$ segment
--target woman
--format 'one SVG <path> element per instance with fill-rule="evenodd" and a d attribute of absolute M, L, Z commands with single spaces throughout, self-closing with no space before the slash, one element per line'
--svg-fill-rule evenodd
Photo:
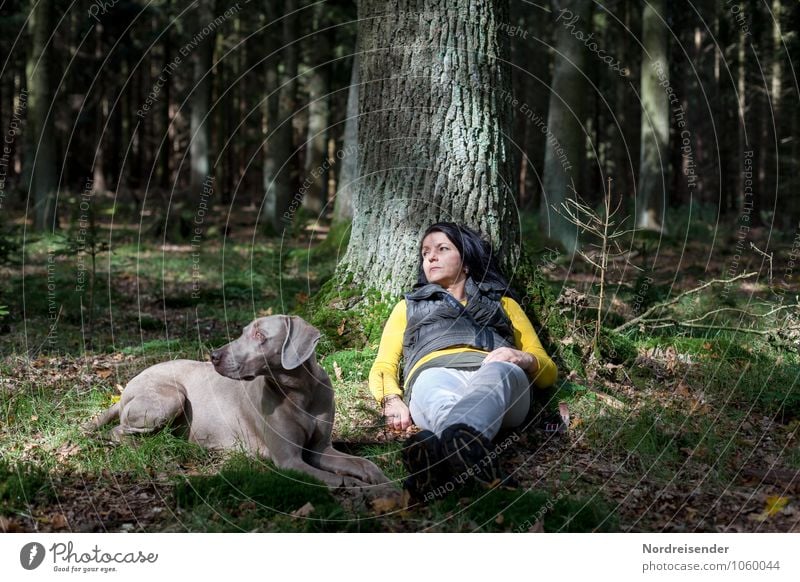
<path fill-rule="evenodd" d="M 382 406 L 388 425 L 397 430 L 406 429 L 412 422 L 423 430 L 410 438 L 404 447 L 403 458 L 410 475 L 405 487 L 417 496 L 429 493 L 455 477 L 459 483 L 471 477 L 485 484 L 493 484 L 501 475 L 490 442 L 502 427 L 517 427 L 526 417 L 530 404 L 529 383 L 546 388 L 556 380 L 556 366 L 544 350 L 529 320 L 513 297 L 506 280 L 496 265 L 490 245 L 471 229 L 453 223 L 441 222 L 428 227 L 421 240 L 418 284 L 395 307 L 384 329 L 377 357 L 369 376 L 370 390 Z M 402 356 L 404 363 L 401 388 L 399 364 Z"/>

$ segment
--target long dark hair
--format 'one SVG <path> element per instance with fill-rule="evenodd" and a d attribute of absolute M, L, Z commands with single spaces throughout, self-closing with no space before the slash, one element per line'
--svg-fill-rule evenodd
<path fill-rule="evenodd" d="M 421 237 L 420 242 L 432 232 L 441 232 L 451 241 L 458 251 L 464 265 L 468 270 L 468 275 L 477 283 L 485 283 L 501 287 L 505 290 L 503 294 L 519 301 L 518 296 L 511 287 L 498 265 L 491 244 L 483 239 L 479 233 L 463 225 L 450 222 L 439 222 L 430 226 Z M 423 261 L 420 248 L 417 286 L 426 285 L 428 281 L 423 268 Z"/>

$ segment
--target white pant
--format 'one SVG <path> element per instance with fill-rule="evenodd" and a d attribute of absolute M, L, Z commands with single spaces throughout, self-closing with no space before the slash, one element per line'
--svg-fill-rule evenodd
<path fill-rule="evenodd" d="M 414 423 L 421 428 L 432 431 L 438 436 L 449 426 L 459 423 L 464 423 L 476 429 L 489 439 L 493 439 L 502 427 L 509 428 L 517 426 L 523 422 L 529 410 L 530 404 L 529 380 L 524 370 L 517 365 L 507 362 L 490 362 L 473 371 L 450 368 L 430 368 L 420 372 L 413 385 L 409 407 Z"/>

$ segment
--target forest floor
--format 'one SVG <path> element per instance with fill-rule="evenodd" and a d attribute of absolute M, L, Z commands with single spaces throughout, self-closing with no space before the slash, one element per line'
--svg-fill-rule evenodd
<path fill-rule="evenodd" d="M 597 277 L 585 262 L 556 259 L 534 235 L 534 219 L 524 222 L 526 243 L 569 326 L 548 345 L 561 367 L 557 387 L 539 392 L 528 422 L 496 438 L 503 466 L 519 483 L 515 489 L 465 489 L 412 507 L 326 487 L 241 454 L 210 453 L 166 432 L 128 444 L 111 444 L 103 434 L 85 435 L 79 425 L 111 404 L 131 377 L 153 363 L 178 357 L 206 359 L 210 347 L 230 341 L 254 316 L 298 311 L 331 275 L 342 246 L 321 243 L 322 236 L 300 231 L 290 245 L 252 235 L 253 214 L 244 210 L 230 218 L 227 239 L 209 229 L 202 244 L 157 242 L 139 237 L 139 224 L 101 225 L 92 294 L 91 256 L 75 251 L 75 233 L 30 240 L 21 251 L 25 259 L 0 267 L 5 284 L 0 301 L 10 312 L 0 320 L 0 531 L 581 531 L 800 532 L 800 365 L 796 338 L 779 331 L 794 326 L 797 308 L 772 311 L 795 301 L 800 289 L 787 270 L 796 234 L 751 229 L 748 240 L 761 249 L 774 248 L 771 274 L 765 258 L 751 249 L 738 250 L 735 224 L 713 229 L 701 220 L 671 227 L 680 237 L 638 243 L 608 274 L 606 330 L 615 328 L 655 304 L 716 278 L 756 271 L 760 275 L 684 297 L 666 311 L 674 322 L 661 328 L 643 324 L 614 335 L 631 353 L 603 358 L 588 366 L 574 365 L 593 326 Z M 369 457 L 399 484 L 405 475 L 398 454 L 405 435 L 386 430 L 365 381 L 380 338 L 367 334 L 367 343 L 343 348 L 323 340 L 317 353 L 338 391 L 334 438 L 340 449 Z M 554 432 L 546 422 L 557 419 L 559 406 L 567 425 Z M 696 321 L 713 328 L 690 327 Z"/>

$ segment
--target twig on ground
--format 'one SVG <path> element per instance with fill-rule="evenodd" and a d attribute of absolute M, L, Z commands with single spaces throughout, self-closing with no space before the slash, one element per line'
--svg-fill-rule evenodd
<path fill-rule="evenodd" d="M 669 300 L 655 304 L 640 315 L 615 328 L 614 331 L 618 333 L 637 325 L 661 321 L 659 320 L 651 320 L 647 318 L 657 311 L 675 304 L 685 297 L 699 292 L 715 284 L 728 284 L 738 280 L 750 278 L 758 275 L 757 271 L 749 273 L 743 274 L 729 279 L 715 279 L 707 282 L 699 286 L 681 293 Z"/>

